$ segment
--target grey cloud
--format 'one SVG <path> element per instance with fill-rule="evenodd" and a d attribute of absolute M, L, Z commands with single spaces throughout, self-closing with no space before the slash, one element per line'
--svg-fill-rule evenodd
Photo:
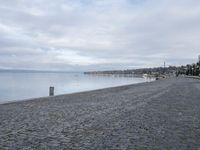
<path fill-rule="evenodd" d="M 162 65 L 163 61 L 168 61 L 168 64 L 175 65 L 190 63 L 195 60 L 199 52 L 200 24 L 200 2 L 196 0 L 184 0 L 180 1 L 170 0 L 144 0 L 140 1 L 136 0 L 98 0 L 94 1 L 90 0 L 59 0 L 55 1 L 43 0 L 28 1 L 14 0 L 0 0 L 0 68 L 25 68 L 59 70 L 86 70 L 111 69 L 137 67 L 155 66 Z"/>

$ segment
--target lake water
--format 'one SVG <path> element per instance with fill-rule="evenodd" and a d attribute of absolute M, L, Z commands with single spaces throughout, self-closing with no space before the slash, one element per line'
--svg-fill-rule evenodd
<path fill-rule="evenodd" d="M 141 78 L 130 77 L 118 76 L 108 76 L 90 75 L 86 75 L 82 73 L 53 73 L 25 72 L 0 72 L 0 103 L 11 101 L 26 99 L 39 97 L 48 96 L 49 92 L 49 87 L 54 85 L 55 89 L 55 95 L 73 93 L 98 89 L 123 85 L 145 82 L 145 79 Z"/>

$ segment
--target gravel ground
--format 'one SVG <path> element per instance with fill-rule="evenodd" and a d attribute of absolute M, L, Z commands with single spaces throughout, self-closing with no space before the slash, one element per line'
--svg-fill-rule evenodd
<path fill-rule="evenodd" d="M 75 150 L 80 149 L 87 150 L 92 149 L 96 150 L 101 149 L 111 149 L 115 150 L 120 149 L 124 150 L 129 149 L 137 150 L 149 149 L 184 150 L 188 149 L 191 150 L 195 149 L 200 150 L 200 80 L 185 78 L 168 78 L 170 79 L 161 80 L 149 83 L 145 83 L 105 89 L 88 92 L 44 98 L 0 105 L 0 150 L 7 150 L 59 150 Z"/>

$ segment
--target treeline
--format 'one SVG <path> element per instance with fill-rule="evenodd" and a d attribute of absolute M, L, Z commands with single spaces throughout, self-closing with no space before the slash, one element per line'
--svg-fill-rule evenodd
<path fill-rule="evenodd" d="M 85 72 L 85 74 L 132 74 L 136 75 L 149 74 L 171 74 L 177 71 L 178 67 L 179 68 L 181 67 L 172 66 L 168 66 L 170 67 L 165 67 L 164 69 L 164 67 L 148 68 L 133 69 L 121 70 L 113 70 L 103 71 L 99 71 Z"/>
<path fill-rule="evenodd" d="M 196 63 L 189 65 L 191 64 L 189 64 L 185 66 L 177 66 L 161 67 L 149 68 L 133 69 L 121 70 L 117 70 L 99 71 L 85 72 L 85 74 L 109 74 L 107 75 L 114 74 L 122 74 L 129 75 L 127 74 L 136 75 L 141 75 L 145 74 L 154 75 L 177 75 L 177 76 L 181 74 L 183 75 L 200 76 L 200 59 L 199 57 L 199 62 L 195 64 Z"/>
<path fill-rule="evenodd" d="M 200 68 L 199 63 L 195 64 L 183 66 L 175 66 L 163 67 L 147 68 L 135 69 L 121 70 L 117 70 L 99 71 L 85 72 L 85 74 L 101 74 L 105 75 L 105 74 L 109 75 L 116 74 L 121 74 L 130 75 L 130 74 L 138 76 L 139 75 L 147 74 L 158 75 L 180 75 L 180 74 L 184 75 L 199 76 L 200 74 Z"/>
<path fill-rule="evenodd" d="M 200 76 L 200 63 L 196 63 L 198 64 L 187 65 L 187 68 L 185 74 L 188 75 L 196 76 Z"/>

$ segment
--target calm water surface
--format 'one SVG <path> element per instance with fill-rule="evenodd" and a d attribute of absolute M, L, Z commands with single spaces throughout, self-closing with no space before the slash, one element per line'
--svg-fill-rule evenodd
<path fill-rule="evenodd" d="M 0 103 L 24 99 L 48 96 L 49 92 L 49 87 L 54 85 L 55 89 L 55 95 L 71 93 L 93 90 L 98 89 L 123 85 L 130 84 L 145 82 L 145 79 L 141 78 L 129 77 L 109 76 L 85 75 L 82 73 L 34 73 L 14 72 L 0 72 Z"/>

